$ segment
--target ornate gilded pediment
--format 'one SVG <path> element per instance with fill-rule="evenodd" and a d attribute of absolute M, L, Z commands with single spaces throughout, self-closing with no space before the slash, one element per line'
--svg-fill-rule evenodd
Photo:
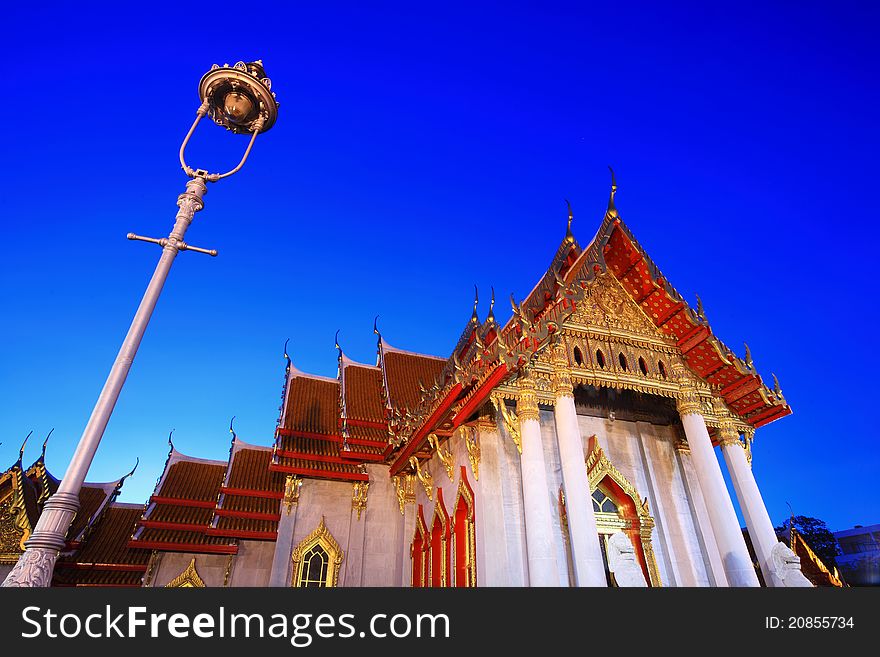
<path fill-rule="evenodd" d="M 195 558 L 193 558 L 185 570 L 173 580 L 166 585 L 166 588 L 204 588 L 205 584 L 195 568 Z"/>
<path fill-rule="evenodd" d="M 598 276 L 587 286 L 585 296 L 566 323 L 612 330 L 621 330 L 654 338 L 665 338 L 662 334 L 623 288 L 612 274 L 607 273 Z"/>
<path fill-rule="evenodd" d="M 0 476 L 0 563 L 15 563 L 24 550 L 24 543 L 29 537 L 32 529 L 21 496 L 20 478 L 21 472 L 13 470 Z"/>

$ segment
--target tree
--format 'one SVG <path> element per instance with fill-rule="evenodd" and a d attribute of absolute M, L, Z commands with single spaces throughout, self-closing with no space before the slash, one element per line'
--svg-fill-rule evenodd
<path fill-rule="evenodd" d="M 792 524 L 798 533 L 828 568 L 836 567 L 836 557 L 840 552 L 836 539 L 827 527 L 825 522 L 815 518 L 803 516 L 794 516 L 785 521 L 781 526 L 774 528 L 778 535 L 788 538 Z"/>

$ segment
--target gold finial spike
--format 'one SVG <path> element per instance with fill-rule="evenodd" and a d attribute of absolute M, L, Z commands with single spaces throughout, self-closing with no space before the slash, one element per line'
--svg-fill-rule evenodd
<path fill-rule="evenodd" d="M 43 462 L 45 461 L 45 455 L 48 441 L 50 437 L 54 431 L 54 428 L 49 431 L 49 432 L 44 440 L 41 451 L 40 461 Z"/>
<path fill-rule="evenodd" d="M 573 241 L 573 236 L 571 228 L 572 223 L 573 219 L 573 213 L 571 205 L 568 199 L 565 199 L 568 214 L 566 236 L 566 240 Z"/>
<path fill-rule="evenodd" d="M 338 337 L 341 329 L 338 329 L 335 334 L 334 340 L 335 344 L 335 348 L 337 349 L 339 353 L 339 357 L 341 357 L 343 352 L 341 347 L 339 343 Z"/>
<path fill-rule="evenodd" d="M 236 416 L 232 416 L 229 426 L 229 431 L 233 437 L 233 441 L 237 440 L 237 436 L 233 426 L 233 423 Z"/>
<path fill-rule="evenodd" d="M 616 179 L 615 174 L 613 169 L 609 164 L 608 168 L 611 173 L 612 184 L 611 185 L 611 190 L 608 205 L 607 214 L 613 217 L 616 217 L 618 213 L 617 212 L 614 201 L 617 189 Z"/>
<path fill-rule="evenodd" d="M 777 376 L 771 372 L 771 374 L 774 384 L 774 392 L 778 398 L 783 398 L 783 394 Z"/>
<path fill-rule="evenodd" d="M 512 310 L 512 311 L 515 315 L 519 315 L 520 310 L 515 301 L 514 294 L 512 293 L 511 292 L 510 299 Z"/>
<path fill-rule="evenodd" d="M 750 349 L 747 343 L 744 342 L 745 352 L 744 360 L 746 364 L 749 369 L 754 369 L 754 365 Z"/>
<path fill-rule="evenodd" d="M 703 304 L 699 295 L 695 294 L 697 301 L 697 313 L 702 320 L 707 321 L 706 315 L 704 309 Z"/>
<path fill-rule="evenodd" d="M 471 321 L 476 324 L 478 321 L 478 317 L 477 310 L 479 299 L 477 286 L 475 284 L 475 297 L 472 315 Z"/>
<path fill-rule="evenodd" d="M 381 334 L 378 328 L 377 321 L 378 323 L 379 315 L 376 315 L 374 319 L 374 325 L 373 329 L 374 333 L 375 334 L 381 338 Z"/>
<path fill-rule="evenodd" d="M 289 337 L 284 344 L 283 352 L 283 356 L 286 360 L 286 371 L 289 372 L 292 366 L 291 358 L 288 353 L 288 349 Z"/>
<path fill-rule="evenodd" d="M 174 449 L 172 437 L 173 435 L 174 429 L 172 429 L 169 433 L 168 439 L 168 443 L 171 450 L 173 450 Z"/>
<path fill-rule="evenodd" d="M 19 460 L 20 463 L 22 460 L 26 445 L 29 439 L 33 432 L 33 430 L 28 433 L 23 442 L 20 449 Z"/>
<path fill-rule="evenodd" d="M 494 287 L 490 287 L 491 291 L 490 306 L 487 318 L 487 321 L 493 323 L 495 322 L 494 311 L 495 296 L 494 293 Z"/>

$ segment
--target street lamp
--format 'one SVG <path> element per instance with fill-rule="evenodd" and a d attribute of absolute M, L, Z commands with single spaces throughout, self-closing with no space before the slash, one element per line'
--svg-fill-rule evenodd
<path fill-rule="evenodd" d="M 200 106 L 197 115 L 180 148 L 181 166 L 190 179 L 177 201 L 179 208 L 172 231 L 166 239 L 148 238 L 129 233 L 127 238 L 159 244 L 162 248 L 162 254 L 70 463 L 56 493 L 48 500 L 32 534 L 25 544 L 26 549 L 3 583 L 3 587 L 46 587 L 51 585 L 53 570 L 59 553 L 66 543 L 66 534 L 79 507 L 79 492 L 111 415 L 175 257 L 180 251 L 189 250 L 216 256 L 218 252 L 190 246 L 182 240 L 196 212 L 202 209 L 207 182 L 215 182 L 239 171 L 250 153 L 257 135 L 270 129 L 277 117 L 278 104 L 260 60 L 221 66 L 215 65 L 202 78 L 199 85 Z M 235 168 L 223 174 L 214 174 L 202 169 L 193 169 L 185 163 L 184 154 L 186 146 L 199 123 L 208 114 L 216 123 L 237 134 L 251 134 L 251 139 L 241 160 Z"/>

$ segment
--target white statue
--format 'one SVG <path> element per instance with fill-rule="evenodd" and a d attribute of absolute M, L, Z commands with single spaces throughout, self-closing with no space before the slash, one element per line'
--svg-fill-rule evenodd
<path fill-rule="evenodd" d="M 617 531 L 608 538 L 608 564 L 610 572 L 614 574 L 614 579 L 618 587 L 647 587 L 647 583 L 642 570 L 637 561 L 634 547 L 625 533 Z"/>
<path fill-rule="evenodd" d="M 782 542 L 778 542 L 772 549 L 771 554 L 772 568 L 777 578 L 782 581 L 785 587 L 813 587 L 813 585 L 803 574 L 800 567 L 800 558 L 786 545 Z"/>

